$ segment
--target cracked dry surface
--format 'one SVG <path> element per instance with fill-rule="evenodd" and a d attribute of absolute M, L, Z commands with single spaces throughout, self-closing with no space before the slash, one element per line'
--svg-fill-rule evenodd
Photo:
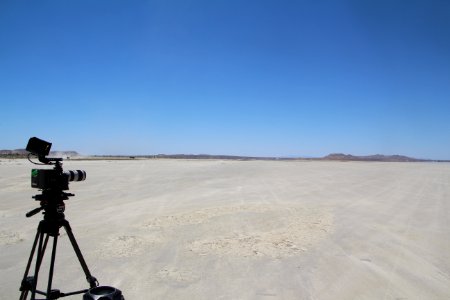
<path fill-rule="evenodd" d="M 171 236 L 181 234 L 183 227 L 190 226 L 191 236 L 184 244 L 185 249 L 199 255 L 223 255 L 265 257 L 279 258 L 301 254 L 312 247 L 332 231 L 333 218 L 331 213 L 325 210 L 313 209 L 297 206 L 255 205 L 238 205 L 203 209 L 184 213 L 160 216 L 149 221 L 143 226 L 150 228 L 170 231 Z M 196 229 L 202 233 L 197 236 L 195 234 Z"/>

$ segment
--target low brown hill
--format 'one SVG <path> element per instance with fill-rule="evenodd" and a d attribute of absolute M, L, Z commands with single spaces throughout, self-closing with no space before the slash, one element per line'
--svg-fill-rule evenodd
<path fill-rule="evenodd" d="M 411 162 L 426 161 L 424 160 L 418 159 L 405 156 L 401 155 L 383 155 L 379 154 L 366 156 L 356 156 L 348 154 L 336 153 L 332 153 L 322 158 L 322 159 L 327 160 L 351 161 L 368 161 L 391 162 Z"/>

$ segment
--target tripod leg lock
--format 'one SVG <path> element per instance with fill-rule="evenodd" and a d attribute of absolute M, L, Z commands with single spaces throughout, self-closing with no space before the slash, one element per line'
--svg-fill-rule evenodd
<path fill-rule="evenodd" d="M 86 278 L 89 284 L 90 284 L 90 288 L 98 287 L 99 286 L 99 282 L 98 281 L 94 276 L 91 276 Z"/>
<path fill-rule="evenodd" d="M 35 283 L 34 276 L 29 276 L 25 278 L 21 281 L 20 291 L 31 291 L 33 288 Z"/>
<path fill-rule="evenodd" d="M 51 290 L 49 294 L 47 296 L 48 299 L 57 299 L 65 295 L 59 291 L 61 290 L 53 289 L 55 290 Z"/>

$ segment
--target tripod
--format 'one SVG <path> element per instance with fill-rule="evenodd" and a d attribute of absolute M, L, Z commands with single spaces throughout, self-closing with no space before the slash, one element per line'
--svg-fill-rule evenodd
<path fill-rule="evenodd" d="M 42 194 L 32 197 L 41 201 L 41 207 L 34 209 L 25 215 L 29 217 L 44 209 L 44 219 L 40 221 L 26 268 L 20 288 L 21 293 L 20 300 L 26 300 L 29 292 L 31 292 L 31 300 L 36 300 L 36 294 L 45 296 L 45 299 L 56 299 L 67 296 L 85 293 L 90 289 L 85 289 L 67 293 L 63 293 L 56 289 L 52 289 L 52 283 L 54 270 L 57 245 L 60 227 L 64 228 L 84 272 L 91 289 L 99 285 L 97 279 L 92 276 L 84 259 L 80 249 L 72 232 L 69 222 L 65 218 L 64 213 L 64 204 L 63 200 L 67 200 L 71 196 L 75 195 L 63 192 L 58 189 L 43 190 Z M 37 290 L 38 276 L 48 242 L 51 236 L 53 241 L 47 288 L 46 292 Z M 37 251 L 33 276 L 28 276 L 33 259 L 36 249 Z"/>

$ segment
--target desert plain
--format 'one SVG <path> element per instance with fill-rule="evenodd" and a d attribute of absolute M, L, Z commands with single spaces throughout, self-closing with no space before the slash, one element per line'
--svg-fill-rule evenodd
<path fill-rule="evenodd" d="M 392 163 L 370 162 L 293 161 L 178 160 L 161 159 L 137 159 L 133 160 L 64 160 L 64 170 L 81 169 L 88 173 L 84 182 L 70 182 L 70 191 L 76 195 L 66 201 L 66 215 L 91 272 L 101 284 L 119 287 L 127 300 L 152 299 L 390 299 L 450 299 L 450 163 Z M 31 169 L 37 167 L 25 160 L 0 159 L 0 299 L 18 299 L 20 284 L 41 214 L 26 219 L 25 213 L 40 205 L 30 197 L 40 192 L 30 186 Z M 57 251 L 53 287 L 68 292 L 89 287 L 65 232 L 61 230 Z M 39 280 L 39 288 L 45 289 L 50 251 L 48 247 Z M 82 299 L 81 294 L 62 299 Z"/>

